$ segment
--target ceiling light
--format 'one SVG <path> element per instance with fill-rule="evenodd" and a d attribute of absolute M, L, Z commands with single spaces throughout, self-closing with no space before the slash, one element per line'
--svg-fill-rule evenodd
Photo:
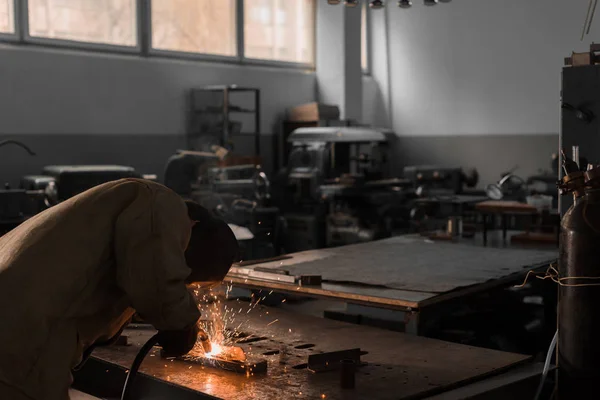
<path fill-rule="evenodd" d="M 373 9 L 380 9 L 384 7 L 384 2 L 381 0 L 373 0 L 369 2 L 369 7 Z"/>
<path fill-rule="evenodd" d="M 342 1 L 340 0 L 327 0 L 328 2 L 328 4 L 332 5 L 336 5 L 340 3 Z"/>
<path fill-rule="evenodd" d="M 350 7 L 355 7 L 359 4 L 359 0 L 345 0 L 344 2 L 345 6 Z"/>
<path fill-rule="evenodd" d="M 412 6 L 412 2 L 409 0 L 399 0 L 398 3 L 398 7 L 403 8 L 410 8 Z"/>
<path fill-rule="evenodd" d="M 438 0 L 424 0 L 424 5 L 427 6 L 433 6 L 437 4 L 438 2 Z"/>

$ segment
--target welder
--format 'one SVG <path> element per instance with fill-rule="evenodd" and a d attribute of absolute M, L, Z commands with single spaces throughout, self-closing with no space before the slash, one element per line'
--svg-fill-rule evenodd
<path fill-rule="evenodd" d="M 198 340 L 206 342 L 207 336 L 196 325 L 201 316 L 189 285 L 193 283 L 205 288 L 221 282 L 238 255 L 238 245 L 234 235 L 226 223 L 210 215 L 208 211 L 194 203 L 185 201 L 174 192 L 160 184 L 144 180 L 126 179 L 100 185 L 40 213 L 0 238 L 0 399 L 23 400 L 66 400 L 72 380 L 71 372 L 84 361 L 94 347 L 114 343 L 135 313 L 158 330 L 162 348 L 167 355 L 180 356 L 191 350 Z"/>

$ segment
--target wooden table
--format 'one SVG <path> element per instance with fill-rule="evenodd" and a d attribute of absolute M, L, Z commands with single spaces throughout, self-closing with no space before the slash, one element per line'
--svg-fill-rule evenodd
<path fill-rule="evenodd" d="M 321 275 L 323 282 L 318 286 L 305 286 L 284 282 L 286 278 L 273 275 L 269 280 L 232 270 L 225 281 L 239 287 L 336 300 L 361 307 L 403 311 L 404 315 L 405 332 L 422 335 L 428 315 L 440 312 L 452 302 L 460 301 L 467 296 L 522 282 L 529 270 L 543 270 L 559 256 L 555 250 L 499 249 L 459 243 L 437 243 L 411 235 L 397 237 L 369 243 L 295 253 L 289 258 L 246 267 L 245 271 L 269 271 L 280 273 L 287 270 L 292 275 Z"/>
<path fill-rule="evenodd" d="M 147 357 L 140 370 L 146 376 L 136 379 L 136 388 L 141 391 L 136 398 L 142 398 L 150 392 L 157 398 L 197 399 L 206 397 L 233 400 L 258 399 L 354 399 L 393 400 L 425 398 L 499 374 L 528 362 L 528 356 L 472 347 L 388 331 L 291 313 L 265 306 L 250 307 L 249 303 L 227 302 L 232 310 L 242 309 L 230 327 L 243 323 L 239 331 L 261 340 L 241 345 L 248 354 L 268 361 L 267 375 L 247 376 L 179 361 L 162 359 L 157 349 Z M 131 346 L 114 346 L 96 349 L 87 364 L 75 376 L 75 387 L 100 397 L 108 397 L 122 388 L 125 375 L 140 347 L 155 331 L 141 328 L 126 330 Z M 357 369 L 355 389 L 341 389 L 340 384 L 340 372 L 336 370 L 327 372 L 313 373 L 306 369 L 308 355 L 349 349 L 360 348 L 363 353 L 360 360 L 367 364 Z"/>
<path fill-rule="evenodd" d="M 501 215 L 502 221 L 502 226 L 503 240 L 506 241 L 508 226 L 508 217 L 512 215 L 526 215 L 537 216 L 539 212 L 537 208 L 528 204 L 514 201 L 495 201 L 492 200 L 479 203 L 475 205 L 475 210 L 482 214 L 483 220 L 483 238 L 484 246 L 487 246 L 488 226 L 488 220 L 490 216 Z"/>

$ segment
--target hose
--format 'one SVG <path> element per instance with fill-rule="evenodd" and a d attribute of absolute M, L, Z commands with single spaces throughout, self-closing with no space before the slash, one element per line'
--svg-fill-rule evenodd
<path fill-rule="evenodd" d="M 546 358 L 541 379 L 540 383 L 537 390 L 534 400 L 539 400 L 540 396 L 541 395 L 546 378 L 549 371 L 550 364 L 554 350 L 556 346 L 558 338 L 558 330 L 557 330 L 551 342 Z"/>
<path fill-rule="evenodd" d="M 159 334 L 155 334 L 145 343 L 138 353 L 127 375 L 123 389 L 121 400 L 126 400 L 130 399 L 133 382 L 142 363 L 145 358 L 155 345 L 158 344 Z"/>

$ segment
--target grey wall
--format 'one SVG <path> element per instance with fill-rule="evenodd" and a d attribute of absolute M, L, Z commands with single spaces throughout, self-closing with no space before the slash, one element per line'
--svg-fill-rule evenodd
<path fill-rule="evenodd" d="M 7 147 L 0 149 L 0 182 L 9 180 L 14 183 L 22 174 L 37 173 L 43 165 L 55 163 L 115 163 L 131 165 L 147 173 L 161 173 L 167 158 L 176 149 L 182 146 L 185 129 L 185 94 L 189 88 L 217 84 L 235 84 L 261 88 L 263 149 L 268 162 L 271 158 L 270 136 L 279 128 L 278 121 L 288 107 L 315 100 L 315 73 L 295 70 L 159 59 L 146 59 L 138 57 L 19 46 L 0 45 L 0 137 L 18 138 L 34 148 L 39 155 L 29 160 L 19 148 Z M 239 140 L 241 150 L 251 151 L 251 137 Z"/>
<path fill-rule="evenodd" d="M 373 11 L 371 16 L 382 21 L 372 32 L 372 40 L 382 42 L 373 47 L 374 81 L 385 86 L 389 71 L 392 124 L 399 137 L 399 151 L 407 163 L 418 162 L 455 163 L 479 168 L 484 182 L 495 181 L 500 172 L 516 164 L 522 166 L 517 172 L 527 176 L 548 165 L 551 154 L 558 146 L 560 85 L 560 76 L 563 59 L 573 51 L 585 51 L 593 39 L 599 36 L 598 22 L 583 43 L 579 39 L 588 4 L 587 0 L 459 0 L 426 8 L 417 0 L 409 11 L 387 5 L 388 30 L 381 33 L 385 18 Z M 372 110 L 365 110 L 365 118 L 375 113 L 381 102 L 377 99 L 364 99 L 364 104 L 373 104 Z M 385 50 L 386 33 L 389 40 L 389 51 Z M 365 97 L 373 92 L 365 91 Z"/>

